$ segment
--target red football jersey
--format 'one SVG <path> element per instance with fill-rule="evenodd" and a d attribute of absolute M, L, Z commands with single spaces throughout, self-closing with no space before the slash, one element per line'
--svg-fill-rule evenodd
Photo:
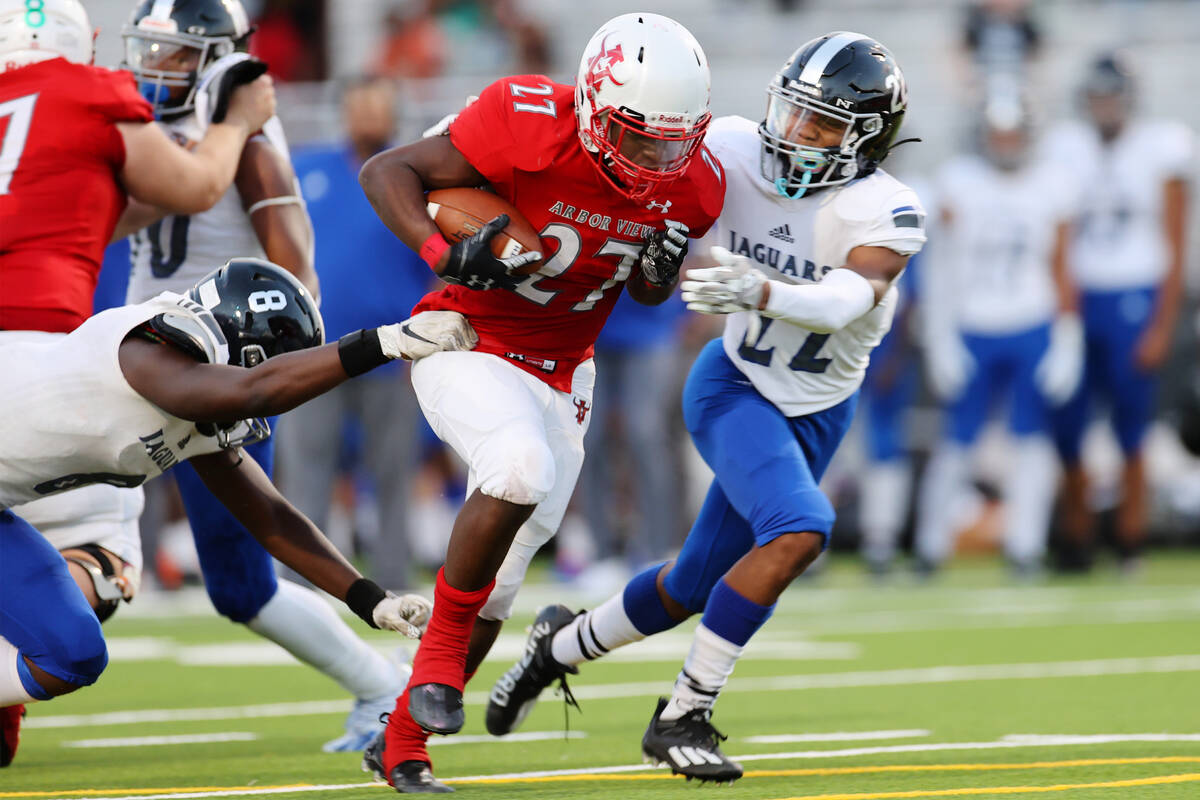
<path fill-rule="evenodd" d="M 59 58 L 0 72 L 0 329 L 32 329 L 69 332 L 91 315 L 93 296 L 103 254 L 127 199 L 117 177 L 125 161 L 124 145 L 115 123 L 122 121 L 151 122 L 154 118 L 150 104 L 138 94 L 131 74 L 75 63 Z"/>
<path fill-rule="evenodd" d="M 414 310 L 445 309 L 463 312 L 479 335 L 478 351 L 501 355 L 561 391 L 569 391 L 574 367 L 592 355 L 593 345 L 634 266 L 647 234 L 663 228 L 668 218 L 688 225 L 692 237 L 704 235 L 720 213 L 724 197 L 724 176 L 718 161 L 705 149 L 700 149 L 683 175 L 650 198 L 635 202 L 622 196 L 602 177 L 578 138 L 573 86 L 557 84 L 545 76 L 529 75 L 502 79 L 485 89 L 478 101 L 463 110 L 449 130 L 451 142 L 489 182 L 496 192 L 517 207 L 539 233 L 545 260 L 539 272 L 524 279 L 516 289 L 479 291 L 452 285 L 428 294 Z"/>

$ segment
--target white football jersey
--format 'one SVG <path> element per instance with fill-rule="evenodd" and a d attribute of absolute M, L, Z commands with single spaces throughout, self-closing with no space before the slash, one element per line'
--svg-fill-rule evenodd
<path fill-rule="evenodd" d="M 81 486 L 102 483 L 125 487 L 137 486 L 187 458 L 220 450 L 217 438 L 200 434 L 195 423 L 177 418 L 151 404 L 128 385 L 118 363 L 118 348 L 130 330 L 162 313 L 190 314 L 179 295 L 165 293 L 145 303 L 111 309 L 92 317 L 68 335 L 6 343 L 0 350 L 0 374 L 21 390 L 0 393 L 0 509 Z M 210 333 L 216 347 L 218 336 Z"/>
<path fill-rule="evenodd" d="M 239 257 L 266 258 L 236 186 L 232 185 L 210 210 L 194 215 L 170 215 L 130 236 L 131 271 L 126 298 L 126 303 L 139 303 L 166 291 L 185 293 L 203 277 L 232 258 Z M 168 133 L 192 141 L 203 139 L 204 131 L 193 114 L 180 120 L 163 124 Z M 269 143 L 288 158 L 290 153 L 278 118 L 272 118 L 263 128 L 263 134 Z M 301 196 L 298 184 L 293 194 Z"/>
<path fill-rule="evenodd" d="M 1164 121 L 1131 121 L 1112 143 L 1105 145 L 1093 126 L 1077 122 L 1064 124 L 1053 132 L 1046 143 L 1046 154 L 1078 178 L 1083 191 L 1071 257 L 1072 274 L 1083 289 L 1111 290 L 1155 286 L 1165 277 L 1169 256 L 1163 216 L 1164 182 L 1174 178 L 1189 179 L 1194 171 L 1194 136 L 1185 125 Z"/>
<path fill-rule="evenodd" d="M 931 254 L 936 262 L 928 280 L 948 281 L 950 285 L 938 287 L 953 304 L 954 326 L 963 331 L 988 335 L 1015 333 L 1050 321 L 1056 313 L 1057 295 L 1052 273 L 1052 259 L 1057 226 L 1072 219 L 1078 199 L 1074 183 L 1065 172 L 1039 160 L 1014 171 L 1001 171 L 980 155 L 964 155 L 951 160 L 939 171 L 936 190 L 942 209 L 948 214 Z"/>
<path fill-rule="evenodd" d="M 791 284 L 816 283 L 831 270 L 845 265 L 850 250 L 859 246 L 882 246 L 907 256 L 919 252 L 925 241 L 923 209 L 915 193 L 881 169 L 864 178 L 799 199 L 784 198 L 761 176 L 760 141 L 755 123 L 740 117 L 724 117 L 712 122 L 705 143 L 725 167 L 727 186 L 722 214 L 695 251 L 704 259 L 709 245 L 719 245 L 747 257 L 771 279 Z M 761 318 L 761 333 L 752 341 L 745 341 L 751 312 L 729 314 L 724 329 L 724 351 L 762 395 L 789 417 L 810 414 L 834 406 L 852 395 L 860 387 L 872 350 L 889 330 L 899 296 L 894 285 L 872 310 L 832 335 L 815 333 L 781 319 Z"/>

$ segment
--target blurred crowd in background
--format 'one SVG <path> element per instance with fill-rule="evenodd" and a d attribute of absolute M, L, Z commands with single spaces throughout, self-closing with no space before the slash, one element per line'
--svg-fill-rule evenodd
<path fill-rule="evenodd" d="M 1196 369 L 1196 235 L 1185 240 L 1186 283 L 1178 316 L 1161 318 L 1160 352 L 1143 363 L 1145 373 L 1162 377 L 1153 391 L 1154 421 L 1132 447 L 1100 416 L 1069 406 L 1083 443 L 1068 454 L 1067 503 L 1058 502 L 1061 468 L 1032 467 L 1023 446 L 1039 440 L 1042 454 L 1055 452 L 1051 425 L 1021 427 L 1015 414 L 985 405 L 966 435 L 947 417 L 946 364 L 937 310 L 966 302 L 948 269 L 958 195 L 946 188 L 946 166 L 960 158 L 1004 159 L 992 134 L 1014 133 L 1011 169 L 1058 168 L 1075 189 L 1056 211 L 1078 231 L 1099 188 L 1088 185 L 1056 142 L 1070 125 L 1094 125 L 1085 92 L 1105 57 L 1128 91 L 1128 120 L 1169 120 L 1171 142 L 1149 142 L 1174 154 L 1169 166 L 1140 175 L 1157 193 L 1171 180 L 1184 187 L 1185 230 L 1195 231 L 1196 209 L 1185 198 L 1197 166 L 1192 133 L 1200 127 L 1200 107 L 1187 94 L 1200 35 L 1200 4 L 1183 0 L 985 0 L 666 0 L 638 6 L 674 17 L 692 30 L 708 53 L 713 71 L 713 113 L 761 118 L 767 81 L 798 44 L 829 30 L 857 30 L 879 39 L 895 53 L 909 80 L 909 111 L 901 138 L 916 137 L 883 165 L 917 188 L 929 213 L 930 247 L 902 280 L 907 306 L 873 361 L 856 426 L 824 482 L 839 511 L 832 558 L 861 547 L 866 568 L 880 577 L 900 571 L 909 552 L 915 573 L 927 576 L 946 566 L 951 553 L 1005 554 L 1023 579 L 1049 569 L 1085 571 L 1108 544 L 1122 568 L 1134 571 L 1143 540 L 1154 546 L 1200 545 L 1200 462 L 1183 447 L 1177 430 L 1191 419 Z M 498 76 L 534 72 L 572 83 L 580 49 L 597 23 L 634 5 L 541 0 L 244 0 L 258 27 L 252 45 L 279 83 L 279 108 L 316 235 L 316 261 L 328 338 L 403 318 L 434 280 L 423 263 L 381 225 L 358 186 L 357 170 L 374 152 L 411 139 Z M 595 349 L 598 377 L 585 469 L 550 562 L 556 575 L 599 593 L 618 588 L 637 566 L 670 555 L 682 542 L 710 477 L 681 426 L 680 387 L 695 354 L 722 322 L 688 313 L 677 300 L 649 309 L 622 297 Z M 422 421 L 403 365 L 357 379 L 280 419 L 278 481 L 285 495 L 382 584 L 400 589 L 426 579 L 441 557 L 464 487 L 463 470 Z M 198 575 L 182 511 L 165 480 L 148 489 L 143 527 L 148 569 L 167 588 Z M 119 30 L 130 5 L 124 0 L 87 2 L 100 31 L 96 63 L 115 67 L 120 61 Z M 120 303 L 129 257 L 115 244 L 107 259 L 97 305 Z M 1005 513 L 1014 492 L 1037 495 L 1046 513 Z M 1042 241 L 1010 225 L 1010 258 Z M 1142 318 L 1155 320 L 1154 294 Z"/>

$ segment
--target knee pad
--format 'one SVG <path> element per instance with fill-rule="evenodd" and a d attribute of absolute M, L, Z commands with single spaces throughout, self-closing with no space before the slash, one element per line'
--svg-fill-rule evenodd
<path fill-rule="evenodd" d="M 207 572 L 204 576 L 206 583 L 206 590 L 215 609 L 218 613 L 234 622 L 245 623 L 254 618 L 275 594 L 278 586 L 275 580 L 240 583 L 233 581 L 227 581 L 212 577 Z"/>
<path fill-rule="evenodd" d="M 55 677 L 78 686 L 85 686 L 94 684 L 107 665 L 108 655 L 99 620 L 89 608 L 86 615 L 65 613 L 57 617 L 54 635 L 41 639 L 38 653 L 28 653 L 30 659 L 38 668 Z"/>
<path fill-rule="evenodd" d="M 554 486 L 556 474 L 554 454 L 542 438 L 529 436 L 523 432 L 514 431 L 496 435 L 480 459 L 482 463 L 475 465 L 479 479 L 479 488 L 483 494 L 518 505 L 535 505 L 546 499 Z"/>

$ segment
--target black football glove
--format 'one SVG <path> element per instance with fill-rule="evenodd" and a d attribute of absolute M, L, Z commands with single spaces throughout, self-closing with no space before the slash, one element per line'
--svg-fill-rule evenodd
<path fill-rule="evenodd" d="M 447 264 L 440 276 L 444 281 L 477 290 L 504 289 L 514 289 L 525 276 L 511 274 L 511 271 L 541 259 L 540 252 L 532 251 L 504 259 L 498 258 L 491 251 L 491 239 L 509 224 L 509 216 L 502 214 L 483 225 L 474 235 L 454 243 L 449 249 Z"/>
<path fill-rule="evenodd" d="M 198 93 L 208 93 L 206 108 L 211 110 L 210 120 L 214 123 L 220 123 L 225 120 L 232 95 L 237 87 L 250 83 L 267 72 L 268 66 L 262 61 L 242 53 L 234 53 L 226 56 L 209 66 L 201 78 Z"/>
<path fill-rule="evenodd" d="M 657 287 L 672 285 L 676 280 L 688 250 L 688 227 L 683 223 L 667 220 L 665 229 L 653 232 L 646 237 L 646 242 L 639 257 L 639 263 L 643 277 L 650 284 Z"/>

